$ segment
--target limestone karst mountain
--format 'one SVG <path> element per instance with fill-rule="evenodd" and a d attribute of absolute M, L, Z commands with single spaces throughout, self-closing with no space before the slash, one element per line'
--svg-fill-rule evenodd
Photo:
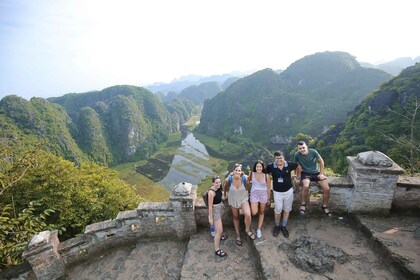
<path fill-rule="evenodd" d="M 104 165 L 109 165 L 144 158 L 156 149 L 157 145 L 166 139 L 169 134 L 179 130 L 181 124 L 191 117 L 194 105 L 189 101 L 181 99 L 170 101 L 166 107 L 158 97 L 146 89 L 132 86 L 114 86 L 101 91 L 76 94 L 70 94 L 46 100 L 41 98 L 34 98 L 29 101 L 16 96 L 6 96 L 0 102 L 0 123 L 3 132 L 0 136 L 6 145 L 30 146 L 37 142 L 45 145 L 46 149 L 58 155 L 76 162 L 88 159 Z"/>
<path fill-rule="evenodd" d="M 349 54 L 340 52 L 326 52 L 307 56 L 290 65 L 287 69 L 279 74 L 270 69 L 264 69 L 237 81 L 225 90 L 210 100 L 205 101 L 200 124 L 198 130 L 202 133 L 224 139 L 228 139 L 233 135 L 251 139 L 257 142 L 267 144 L 274 141 L 275 137 L 286 139 L 300 132 L 316 135 L 322 133 L 331 125 L 346 120 L 346 114 L 361 102 L 369 93 L 391 77 L 390 75 L 380 70 L 361 67 L 354 57 Z"/>

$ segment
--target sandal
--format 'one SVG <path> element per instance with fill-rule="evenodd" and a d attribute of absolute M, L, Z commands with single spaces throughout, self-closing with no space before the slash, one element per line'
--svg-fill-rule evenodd
<path fill-rule="evenodd" d="M 247 231 L 247 234 L 250 238 L 251 240 L 255 240 L 256 238 L 254 234 L 254 232 L 253 234 L 250 230 L 248 233 Z"/>
<path fill-rule="evenodd" d="M 300 209 L 299 208 L 300 215 L 303 215 L 301 216 L 305 215 L 306 207 L 306 202 L 305 204 L 301 204 Z"/>
<path fill-rule="evenodd" d="M 227 235 L 222 235 L 220 239 L 222 240 L 226 240 L 228 238 Z"/>
<path fill-rule="evenodd" d="M 236 245 L 241 246 L 242 246 L 242 241 L 239 235 L 238 238 L 237 236 L 235 243 L 236 241 Z"/>
<path fill-rule="evenodd" d="M 321 207 L 324 212 L 324 213 L 327 217 L 331 217 L 332 215 L 333 214 L 329 211 L 328 206 L 324 206 L 322 205 Z"/>
<path fill-rule="evenodd" d="M 215 255 L 220 256 L 218 257 L 223 257 L 227 256 L 227 253 L 219 249 L 216 251 L 215 250 Z"/>

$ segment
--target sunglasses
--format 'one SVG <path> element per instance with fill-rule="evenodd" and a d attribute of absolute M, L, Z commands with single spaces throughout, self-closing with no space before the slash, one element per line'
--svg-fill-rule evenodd
<path fill-rule="evenodd" d="M 213 184 L 216 180 L 220 179 L 220 176 L 214 176 L 212 179 Z"/>

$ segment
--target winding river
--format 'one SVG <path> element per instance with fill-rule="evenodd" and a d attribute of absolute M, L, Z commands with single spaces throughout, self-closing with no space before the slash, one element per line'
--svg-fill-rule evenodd
<path fill-rule="evenodd" d="M 175 155 L 168 173 L 161 181 L 157 182 L 171 192 L 175 185 L 181 182 L 187 182 L 192 184 L 196 184 L 202 181 L 207 176 L 213 172 L 209 166 L 210 162 L 209 154 L 204 145 L 195 138 L 192 132 L 187 131 L 181 143 L 181 147 L 177 151 L 176 155 Z"/>

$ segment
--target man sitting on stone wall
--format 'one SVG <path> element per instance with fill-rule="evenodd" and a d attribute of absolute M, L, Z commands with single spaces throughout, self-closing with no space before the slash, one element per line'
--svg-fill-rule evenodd
<path fill-rule="evenodd" d="M 323 202 L 321 207 L 324 212 L 326 216 L 331 217 L 332 215 L 328 207 L 329 198 L 330 194 L 330 190 L 329 185 L 326 179 L 328 179 L 323 175 L 324 169 L 324 162 L 320 154 L 314 149 L 308 149 L 307 144 L 303 141 L 299 141 L 297 144 L 298 150 L 294 156 L 294 162 L 298 163 L 299 167 L 297 171 L 297 184 L 301 180 L 303 185 L 301 197 L 301 205 L 299 210 L 301 215 L 304 215 L 306 210 L 306 201 L 309 191 L 309 187 L 311 180 L 319 183 L 323 190 Z"/>

